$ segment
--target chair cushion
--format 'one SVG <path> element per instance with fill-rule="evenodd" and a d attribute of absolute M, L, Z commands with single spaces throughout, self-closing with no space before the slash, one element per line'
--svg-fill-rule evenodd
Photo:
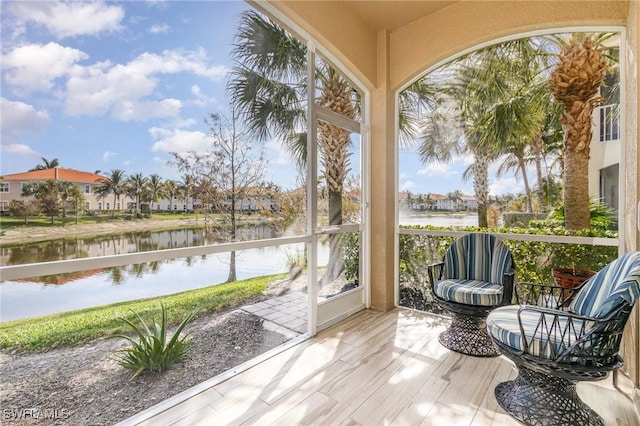
<path fill-rule="evenodd" d="M 610 315 L 624 300 L 632 306 L 640 296 L 640 252 L 632 252 L 626 254 L 610 263 L 587 281 L 569 306 L 568 311 L 581 315 L 599 318 L 604 318 Z"/>
<path fill-rule="evenodd" d="M 445 300 L 469 305 L 488 306 L 493 306 L 501 304 L 503 299 L 503 286 L 500 284 L 477 280 L 455 279 L 443 279 L 435 283 L 434 288 L 434 293 L 439 297 Z"/>
<path fill-rule="evenodd" d="M 560 333 L 547 333 L 552 326 L 557 330 L 564 330 L 568 319 L 559 315 L 557 323 L 553 323 L 554 315 L 530 311 L 522 311 L 521 316 L 522 326 L 526 340 L 529 344 L 528 353 L 543 358 L 554 359 L 572 345 L 577 340 L 574 332 Z M 518 320 L 518 311 L 521 306 L 512 305 L 496 308 L 487 316 L 487 331 L 496 340 L 518 351 L 523 351 L 525 347 L 525 341 Z M 584 322 L 573 318 L 573 325 L 570 330 L 577 332 L 583 327 Z M 540 324 L 541 315 L 545 315 L 546 323 Z"/>
<path fill-rule="evenodd" d="M 473 233 L 464 236 L 455 241 L 445 253 L 443 278 L 476 280 L 494 283 L 503 284 L 504 274 L 512 268 L 513 262 L 511 252 L 503 242 L 494 235 L 482 233 Z"/>

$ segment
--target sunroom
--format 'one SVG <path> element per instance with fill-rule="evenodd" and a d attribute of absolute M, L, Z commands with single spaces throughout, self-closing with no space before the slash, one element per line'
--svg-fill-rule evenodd
<path fill-rule="evenodd" d="M 327 63 L 334 67 L 359 95 L 360 109 L 356 114 L 337 114 L 318 102 L 309 104 L 307 128 L 307 230 L 303 236 L 282 238 L 277 244 L 305 244 L 308 251 L 308 288 L 306 333 L 300 338 L 216 378 L 203 377 L 203 383 L 126 420 L 125 424 L 208 424 L 212 423 L 337 424 L 517 424 L 492 399 L 495 384 L 515 377 L 516 369 L 504 358 L 480 359 L 449 352 L 437 343 L 437 337 L 448 321 L 399 307 L 399 242 L 403 235 L 459 236 L 456 232 L 421 233 L 401 229 L 399 217 L 399 153 L 398 116 L 400 92 L 429 71 L 461 55 L 498 42 L 527 36 L 566 32 L 617 32 L 620 37 L 620 72 L 619 236 L 617 240 L 541 237 L 544 242 L 617 246 L 620 255 L 640 248 L 638 145 L 638 59 L 640 6 L 636 1 L 551 2 L 383 1 L 344 1 L 278 1 L 250 2 L 253 7 L 277 21 L 307 46 L 307 64 Z M 581 398 L 602 416 L 607 424 L 637 424 L 640 418 L 640 311 L 636 305 L 626 326 L 621 352 L 626 365 L 610 379 L 579 387 Z M 362 186 L 354 199 L 360 213 L 335 224 L 320 206 L 317 182 L 321 165 L 318 128 L 328 125 L 346 130 L 355 149 L 349 153 Z M 325 267 L 318 259 L 319 239 L 344 239 L 354 235 L 359 242 L 358 285 L 329 298 L 319 297 L 317 284 Z M 140 254 L 125 258 L 109 258 L 102 266 L 269 246 L 273 242 L 266 241 Z M 19 278 L 94 267 L 96 260 L 89 259 L 70 265 L 65 262 L 4 269 L 3 274 Z M 309 98 L 321 99 L 321 88 L 309 88 Z M 315 67 L 308 66 L 308 81 L 315 81 Z M 503 238 L 525 241 L 532 238 L 509 234 Z"/>

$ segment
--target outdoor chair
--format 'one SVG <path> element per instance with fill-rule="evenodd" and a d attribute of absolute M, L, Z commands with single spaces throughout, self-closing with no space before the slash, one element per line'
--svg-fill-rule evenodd
<path fill-rule="evenodd" d="M 632 252 L 621 257 L 606 266 L 578 288 L 568 307 L 564 302 L 562 294 L 566 289 L 548 285 L 518 284 L 516 291 L 519 302 L 529 304 L 500 307 L 490 313 L 487 319 L 488 332 L 504 355 L 513 361 L 518 369 L 517 379 L 498 384 L 495 391 L 497 401 L 511 416 L 528 425 L 603 425 L 604 421 L 598 414 L 581 401 L 576 392 L 577 381 L 593 381 L 603 379 L 612 371 L 622 366 L 623 362 L 618 352 L 625 325 L 635 302 L 640 296 L 640 252 Z"/>
<path fill-rule="evenodd" d="M 494 235 L 482 233 L 472 233 L 459 238 L 446 251 L 443 262 L 427 266 L 428 272 L 435 301 L 444 309 L 452 314 L 451 326 L 439 336 L 440 344 L 451 350 L 473 356 L 498 356 L 499 352 L 486 331 L 486 316 L 496 307 L 510 303 L 512 298 L 514 274 L 512 255 L 507 246 Z"/>

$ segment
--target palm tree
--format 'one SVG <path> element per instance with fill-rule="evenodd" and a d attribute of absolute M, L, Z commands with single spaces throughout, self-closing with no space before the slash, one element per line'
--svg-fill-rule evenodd
<path fill-rule="evenodd" d="M 174 211 L 173 210 L 173 202 L 174 196 L 178 195 L 179 189 L 179 183 L 174 180 L 166 180 L 163 185 L 164 187 L 164 191 L 165 195 L 169 198 L 169 203 L 170 201 L 169 208 L 170 212 Z"/>
<path fill-rule="evenodd" d="M 112 218 L 115 217 L 115 212 L 117 203 L 120 197 L 125 191 L 125 182 L 126 176 L 124 171 L 119 169 L 113 169 L 108 177 L 99 179 L 98 181 L 99 185 L 93 189 L 98 195 L 105 199 L 109 194 L 113 194 L 114 198 L 112 213 Z"/>
<path fill-rule="evenodd" d="M 186 173 L 182 176 L 182 180 L 180 184 L 180 192 L 184 198 L 185 211 L 188 211 L 188 207 L 189 197 L 192 196 L 195 190 L 195 179 L 191 174 Z"/>
<path fill-rule="evenodd" d="M 311 100 L 307 99 L 307 80 L 306 46 L 274 22 L 253 11 L 243 13 L 236 35 L 233 53 L 236 64 L 228 88 L 232 102 L 238 108 L 246 122 L 249 131 L 262 141 L 270 137 L 282 140 L 286 148 L 302 168 L 306 162 L 306 104 Z M 328 203 L 328 224 L 333 225 L 342 225 L 342 199 L 344 184 L 349 168 L 350 131 L 325 122 L 318 121 L 318 148 L 319 160 L 322 166 L 322 179 L 326 184 Z M 331 66 L 321 61 L 316 67 L 316 82 L 310 82 L 318 88 L 317 104 L 351 119 L 356 118 L 359 110 L 359 96 L 346 79 Z M 344 266 L 340 255 L 338 234 L 331 234 L 329 238 L 330 252 L 329 266 L 322 279 L 322 283 L 333 281 L 342 271 Z M 417 83 L 401 102 L 401 106 L 421 104 L 429 98 L 423 83 Z M 415 129 L 415 115 L 401 115 L 401 136 L 410 136 Z"/>
<path fill-rule="evenodd" d="M 41 158 L 43 162 L 44 163 L 36 165 L 34 168 L 29 170 L 30 171 L 44 170 L 52 168 L 59 167 L 59 159 L 55 158 L 51 160 L 50 161 L 43 157 L 41 157 Z"/>
<path fill-rule="evenodd" d="M 126 192 L 128 195 L 136 200 L 136 204 L 135 211 L 136 213 L 140 211 L 140 204 L 143 193 L 147 190 L 148 178 L 144 177 L 141 173 L 138 173 L 129 177 L 126 182 Z"/>
<path fill-rule="evenodd" d="M 164 183 L 162 182 L 162 178 L 157 174 L 153 174 L 148 178 L 148 183 L 149 197 L 151 202 L 151 206 L 150 210 L 153 211 L 153 203 L 159 201 L 159 199 L 163 198 L 167 196 Z"/>
<path fill-rule="evenodd" d="M 564 132 L 564 185 L 565 227 L 570 230 L 589 229 L 590 223 L 588 180 L 588 167 L 592 134 L 592 113 L 601 101 L 598 91 L 605 77 L 609 64 L 603 52 L 603 42 L 607 37 L 602 35 L 597 36 L 581 33 L 574 33 L 566 38 L 558 38 L 561 48 L 558 61 L 549 80 L 549 88 L 557 102 L 563 106 L 564 110 L 561 122 Z"/>

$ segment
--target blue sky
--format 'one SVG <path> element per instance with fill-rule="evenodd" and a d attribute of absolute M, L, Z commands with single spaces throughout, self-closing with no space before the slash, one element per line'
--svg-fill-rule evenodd
<path fill-rule="evenodd" d="M 181 152 L 192 149 L 205 151 L 209 146 L 204 118 L 211 112 L 229 111 L 224 89 L 228 73 L 232 65 L 229 55 L 239 15 L 250 6 L 239 1 L 19 2 L 2 1 L 1 35 L 2 45 L 1 117 L 2 134 L 1 173 L 8 174 L 26 171 L 41 162 L 40 158 L 58 159 L 62 167 L 106 173 L 113 169 L 122 169 L 129 174 L 159 174 L 164 178 L 179 178 L 179 172 L 167 163 L 171 152 Z M 414 153 L 400 152 L 400 189 L 420 193 L 446 193 L 460 188 L 465 194 L 472 194 L 472 182 L 462 183 L 460 177 L 469 162 L 464 157 L 451 164 L 422 165 Z M 285 188 L 295 188 L 295 166 L 277 141 L 267 141 L 264 148 L 270 164 L 265 178 Z M 493 194 L 517 191 L 516 182 L 493 182 Z"/>

